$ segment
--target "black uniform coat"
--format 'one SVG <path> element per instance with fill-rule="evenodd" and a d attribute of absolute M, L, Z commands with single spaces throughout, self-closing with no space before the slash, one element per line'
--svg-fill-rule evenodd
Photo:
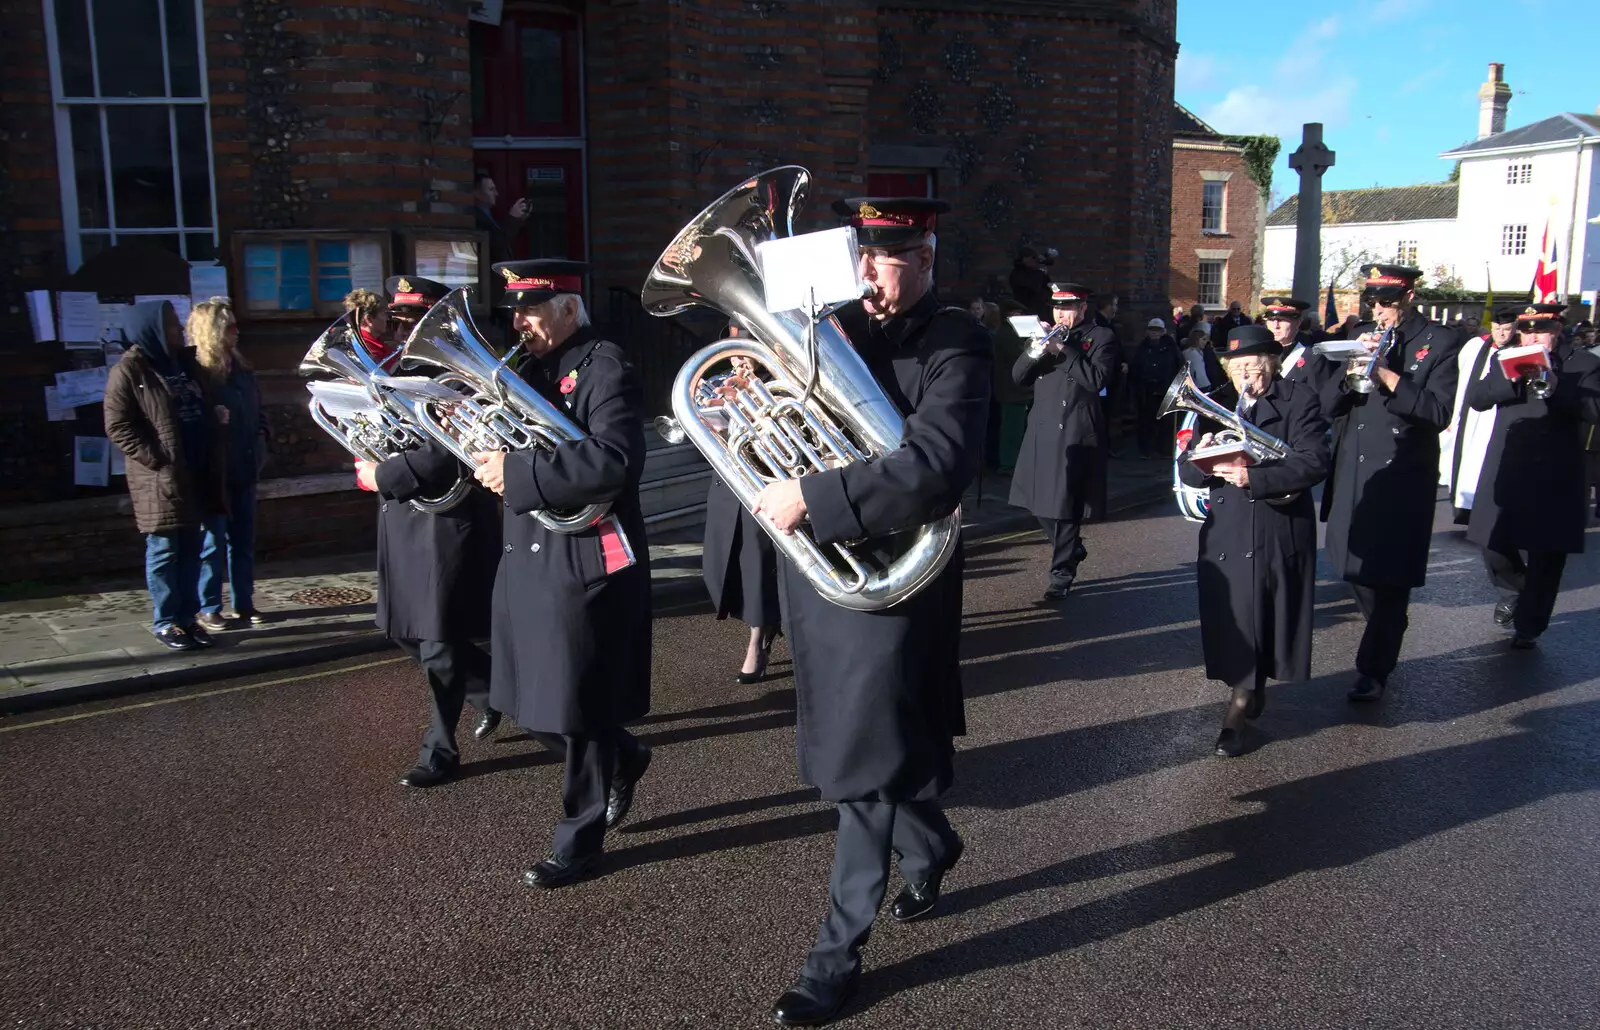
<path fill-rule="evenodd" d="M 1275 680 L 1309 679 L 1317 545 L 1315 508 L 1309 490 L 1326 477 L 1332 464 L 1325 436 L 1328 426 L 1313 388 L 1279 378 L 1246 415 L 1251 422 L 1288 445 L 1289 456 L 1251 466 L 1249 486 L 1240 489 L 1183 461 L 1179 472 L 1185 484 L 1210 488 L 1210 509 L 1199 535 L 1198 581 L 1202 640 L 1208 677 L 1237 684 L 1259 669 Z M 1229 386 L 1217 400 L 1231 404 L 1236 396 Z M 1279 505 L 1267 499 L 1293 494 L 1293 500 Z"/>
<path fill-rule="evenodd" d="M 1033 386 L 1034 401 L 1012 479 L 1010 504 L 1025 508 L 1038 517 L 1057 519 L 1073 517 L 1075 505 L 1092 502 L 1099 468 L 1107 441 L 1104 411 L 1098 393 L 1110 382 L 1118 355 L 1114 331 L 1090 324 L 1075 327 L 1065 340 L 1062 352 L 1033 358 L 1025 351 L 1012 369 L 1013 380 L 1020 386 Z"/>
<path fill-rule="evenodd" d="M 937 797 L 952 781 L 953 737 L 966 732 L 959 674 L 962 557 L 959 548 L 944 571 L 921 591 L 890 609 L 872 612 L 851 611 L 822 599 L 789 561 L 779 562 L 779 578 L 796 677 L 798 766 L 802 779 L 819 788 L 825 800 L 919 801 Z M 906 418 L 901 446 L 878 459 L 804 477 L 801 482 L 811 528 L 821 544 L 862 539 L 880 557 L 888 551 L 889 538 L 950 514 L 975 476 L 982 458 L 992 363 L 990 336 L 965 309 L 942 308 L 931 293 L 904 315 L 882 326 L 869 325 L 859 302 L 841 311 L 839 319 L 881 386 Z"/>
<path fill-rule="evenodd" d="M 1365 395 L 1350 391 L 1344 384 L 1343 363 L 1334 363 L 1319 376 L 1324 413 L 1334 421 L 1333 470 L 1323 495 L 1321 516 L 1328 524 L 1325 542 L 1329 567 L 1342 580 L 1373 587 L 1414 588 L 1424 585 L 1439 475 L 1439 435 L 1451 421 L 1458 375 L 1457 363 L 1458 333 L 1412 312 L 1400 323 L 1388 363 L 1401 377 L 1392 396 L 1377 390 Z M 1375 330 L 1371 323 L 1357 327 L 1356 337 Z"/>
<path fill-rule="evenodd" d="M 437 497 L 468 472 L 454 456 L 440 446 L 431 444 L 397 454 L 376 466 L 376 482 L 379 494 L 377 562 L 378 584 L 377 626 L 392 640 L 455 641 L 487 636 L 490 629 L 490 598 L 501 551 L 499 505 L 493 495 L 476 486 L 458 506 L 446 512 L 426 515 L 406 503 L 418 497 Z"/>
<path fill-rule="evenodd" d="M 1468 541 L 1505 554 L 1518 550 L 1553 553 L 1583 553 L 1587 516 L 1581 423 L 1600 423 L 1600 357 L 1559 342 L 1551 356 L 1556 388 L 1546 401 L 1530 396 L 1522 383 L 1507 380 L 1497 361 L 1484 377 L 1468 384 L 1465 402 L 1478 411 L 1497 409 L 1467 532 Z"/>
<path fill-rule="evenodd" d="M 592 328 L 584 326 L 553 352 L 522 364 L 518 375 L 560 405 L 590 435 L 552 450 L 523 450 L 506 455 L 503 552 L 494 590 L 492 704 L 520 725 L 532 731 L 573 734 L 603 729 L 643 716 L 650 708 L 651 600 L 648 545 L 637 493 L 646 455 L 640 382 L 619 345 L 598 339 Z M 542 509 L 567 509 L 608 500 L 630 541 L 637 563 L 607 577 L 601 539 L 596 529 L 566 535 L 546 529 L 529 512 Z M 579 372 L 570 393 L 560 394 L 558 383 L 573 371 Z"/>
<path fill-rule="evenodd" d="M 702 563 L 702 576 L 720 620 L 731 615 L 752 627 L 778 626 L 781 617 L 777 585 L 778 556 L 772 541 L 755 516 L 742 506 L 733 492 L 715 477 L 708 491 Z"/>

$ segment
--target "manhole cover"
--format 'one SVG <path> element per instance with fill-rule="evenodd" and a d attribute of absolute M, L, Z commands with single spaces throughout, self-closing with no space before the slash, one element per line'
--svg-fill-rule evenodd
<path fill-rule="evenodd" d="M 310 607 L 336 606 L 366 603 L 372 599 L 372 591 L 356 587 L 316 587 L 299 591 L 291 595 L 291 600 L 299 604 Z"/>

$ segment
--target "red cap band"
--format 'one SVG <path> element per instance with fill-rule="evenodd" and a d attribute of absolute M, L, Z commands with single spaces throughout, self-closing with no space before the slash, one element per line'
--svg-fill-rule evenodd
<path fill-rule="evenodd" d="M 537 277 L 507 280 L 506 290 L 540 290 L 570 293 L 582 293 L 582 281 L 580 276 L 559 275 L 550 277 Z"/>
<path fill-rule="evenodd" d="M 391 302 L 391 306 L 414 306 L 423 305 L 428 303 L 422 294 L 413 292 L 411 293 L 396 293 Z"/>
<path fill-rule="evenodd" d="M 1052 301 L 1067 301 L 1072 302 L 1087 301 L 1086 297 L 1075 292 L 1069 291 L 1053 291 L 1051 295 Z"/>

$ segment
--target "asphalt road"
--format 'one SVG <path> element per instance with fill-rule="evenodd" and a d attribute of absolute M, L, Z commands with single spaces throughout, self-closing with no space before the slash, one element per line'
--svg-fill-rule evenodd
<path fill-rule="evenodd" d="M 1600 1026 L 1600 647 L 1600 539 L 1570 565 L 1554 624 L 1535 653 L 1509 652 L 1474 551 L 1442 523 L 1401 666 L 1381 707 L 1356 710 L 1343 699 L 1360 624 L 1340 586 L 1320 584 L 1314 680 L 1272 689 L 1255 751 L 1235 762 L 1209 758 L 1225 691 L 1201 678 L 1192 568 L 1195 530 L 1158 506 L 1091 530 L 1080 588 L 1059 612 L 1035 607 L 1045 550 L 1032 538 L 979 545 L 970 553 L 964 643 L 969 722 L 948 807 L 968 846 L 935 919 L 902 927 L 881 919 L 846 1027 L 1567 1028 Z M 519 871 L 543 855 L 559 808 L 559 765 L 516 730 L 464 748 L 468 778 L 440 790 L 408 793 L 395 782 L 413 757 L 425 715 L 420 675 L 402 660 L 367 661 L 0 720 L 0 1027 L 57 1028 L 524 1028 L 755 1027 L 798 968 L 825 905 L 832 813 L 795 779 L 789 665 L 757 688 L 732 684 L 744 630 L 692 606 L 662 613 L 655 632 L 655 711 L 638 729 L 657 754 L 629 822 L 610 838 L 605 876 L 554 894 L 522 887 Z"/>

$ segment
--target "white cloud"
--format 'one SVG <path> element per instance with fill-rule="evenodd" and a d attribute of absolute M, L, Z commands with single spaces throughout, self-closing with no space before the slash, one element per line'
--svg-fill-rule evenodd
<path fill-rule="evenodd" d="M 1320 80 L 1318 87 L 1309 92 L 1297 92 L 1291 87 L 1300 83 L 1281 83 L 1273 87 L 1248 84 L 1234 87 L 1220 100 L 1199 113 L 1204 120 L 1224 133 L 1277 135 L 1283 140 L 1285 152 L 1297 146 L 1305 122 L 1320 122 L 1331 128 L 1348 124 L 1350 107 L 1357 88 L 1357 81 L 1353 76 L 1343 75 Z"/>

